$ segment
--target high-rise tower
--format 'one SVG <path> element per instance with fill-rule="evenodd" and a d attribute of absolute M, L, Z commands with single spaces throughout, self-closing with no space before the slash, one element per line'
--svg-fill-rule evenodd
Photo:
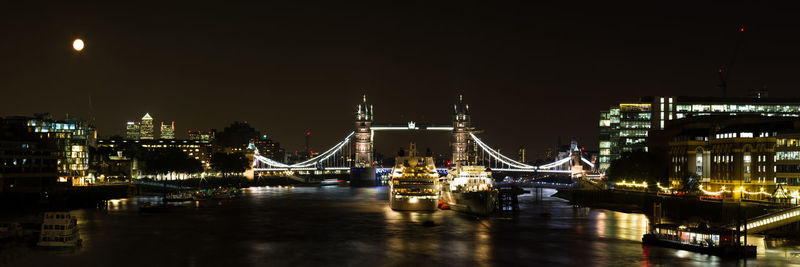
<path fill-rule="evenodd" d="M 355 167 L 371 167 L 373 162 L 372 157 L 372 138 L 371 125 L 374 118 L 372 105 L 369 105 L 366 100 L 366 95 L 364 95 L 362 99 L 362 103 L 357 106 L 356 118 L 355 125 L 356 127 L 354 145 L 355 143 Z"/>
<path fill-rule="evenodd" d="M 452 163 L 457 166 L 460 165 L 471 165 L 476 163 L 473 154 L 474 146 L 470 138 L 470 133 L 474 131 L 471 122 L 469 114 L 469 106 L 463 102 L 463 96 L 459 95 L 458 103 L 454 105 L 453 126 L 452 139 L 451 137 Z"/>
<path fill-rule="evenodd" d="M 141 121 L 140 128 L 140 139 L 146 140 L 150 140 L 154 139 L 153 120 L 153 118 L 148 114 L 150 113 L 146 113 L 144 117 L 143 116 Z"/>
<path fill-rule="evenodd" d="M 140 125 L 133 121 L 129 121 L 126 125 L 126 139 L 133 140 L 139 140 L 140 136 Z"/>
<path fill-rule="evenodd" d="M 173 121 L 169 124 L 165 124 L 162 120 L 160 128 L 160 139 L 175 139 L 175 122 Z"/>

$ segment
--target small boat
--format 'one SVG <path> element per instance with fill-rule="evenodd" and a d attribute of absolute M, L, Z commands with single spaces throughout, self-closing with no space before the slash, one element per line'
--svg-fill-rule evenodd
<path fill-rule="evenodd" d="M 193 195 L 193 200 L 221 199 L 229 199 L 239 197 L 241 194 L 241 190 L 237 188 L 233 187 L 220 187 L 213 189 L 205 189 L 196 191 Z"/>
<path fill-rule="evenodd" d="M 41 228 L 41 232 L 37 246 L 51 248 L 73 248 L 81 246 L 82 241 L 79 236 L 77 224 L 77 218 L 73 216 L 68 212 L 45 212 L 43 222 Z"/>
<path fill-rule="evenodd" d="M 190 201 L 194 200 L 193 194 L 185 192 L 181 192 L 183 193 L 176 193 L 170 194 L 165 197 L 165 201 L 168 202 L 181 202 Z"/>
<path fill-rule="evenodd" d="M 240 191 L 238 188 L 232 187 L 229 187 L 225 188 L 219 188 L 215 190 L 212 194 L 212 198 L 215 199 L 229 199 L 238 197 L 240 195 Z"/>
<path fill-rule="evenodd" d="M 643 236 L 642 243 L 702 253 L 715 255 L 723 257 L 732 257 L 741 258 L 756 257 L 756 246 L 740 244 L 737 240 L 742 233 L 735 230 L 720 228 L 697 227 L 689 228 L 681 225 L 669 224 L 658 224 L 653 227 L 651 231 Z"/>

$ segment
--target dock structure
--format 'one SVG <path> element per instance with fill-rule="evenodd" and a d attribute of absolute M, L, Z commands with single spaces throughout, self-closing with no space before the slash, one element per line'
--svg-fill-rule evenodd
<path fill-rule="evenodd" d="M 515 185 L 502 185 L 498 188 L 497 209 L 498 214 L 502 217 L 510 217 L 514 216 L 519 213 L 519 205 L 518 196 L 528 192 L 524 190 L 520 187 Z"/>

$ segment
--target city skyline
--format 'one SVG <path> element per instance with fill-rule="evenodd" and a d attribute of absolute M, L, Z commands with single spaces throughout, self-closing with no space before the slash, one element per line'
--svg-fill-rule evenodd
<path fill-rule="evenodd" d="M 261 1 L 248 3 L 215 1 L 55 2 L 15 1 L 0 7 L 0 214 L 0 265 L 27 266 L 576 266 L 800 265 L 800 81 L 794 78 L 800 70 L 800 25 L 793 5 L 768 2 L 672 2 L 402 1 L 341 2 Z"/>
<path fill-rule="evenodd" d="M 560 138 L 564 144 L 574 138 L 588 147 L 597 148 L 597 112 L 621 101 L 634 101 L 636 97 L 650 95 L 720 96 L 714 69 L 731 61 L 738 29 L 743 26 L 745 36 L 729 81 L 729 96 L 740 96 L 766 85 L 773 97 L 792 97 L 797 83 L 791 78 L 797 67 L 793 64 L 800 56 L 793 48 L 799 43 L 793 32 L 790 10 L 775 6 L 737 5 L 643 6 L 653 12 L 644 15 L 610 6 L 523 6 L 513 9 L 501 7 L 430 5 L 423 9 L 413 4 L 404 6 L 314 7 L 299 5 L 236 6 L 178 5 L 121 9 L 112 3 L 89 8 L 66 5 L 40 8 L 20 4 L 7 9 L 2 22 L 5 36 L 19 36 L 0 44 L 0 48 L 11 52 L 1 70 L 9 76 L 0 82 L 6 92 L 0 106 L 0 115 L 27 115 L 48 111 L 59 117 L 68 114 L 86 119 L 93 117 L 101 135 L 123 133 L 119 124 L 149 112 L 178 122 L 187 129 L 221 128 L 233 121 L 246 121 L 292 149 L 303 147 L 303 133 L 310 129 L 314 134 L 313 146 L 328 147 L 352 129 L 352 115 L 359 97 L 365 93 L 375 105 L 376 122 L 399 123 L 410 121 L 433 123 L 450 122 L 450 108 L 459 93 L 472 105 L 475 124 L 504 151 L 516 151 L 522 143 L 534 156 L 555 145 Z M 70 47 L 75 37 L 85 39 L 85 49 L 78 54 Z M 377 145 L 393 151 L 407 141 Z M 20 101 L 16 99 L 36 99 L 41 92 L 51 93 L 38 101 Z"/>

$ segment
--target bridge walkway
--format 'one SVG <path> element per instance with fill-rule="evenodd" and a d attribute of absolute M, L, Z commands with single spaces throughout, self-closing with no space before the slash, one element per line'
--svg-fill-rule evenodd
<path fill-rule="evenodd" d="M 753 233 L 760 232 L 793 223 L 800 221 L 800 205 L 795 207 L 789 208 L 779 211 L 748 219 L 747 224 L 747 231 Z"/>

